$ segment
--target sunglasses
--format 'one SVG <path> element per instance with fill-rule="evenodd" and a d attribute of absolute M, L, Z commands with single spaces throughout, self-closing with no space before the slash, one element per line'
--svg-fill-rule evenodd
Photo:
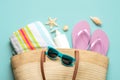
<path fill-rule="evenodd" d="M 61 59 L 62 64 L 66 66 L 73 66 L 74 62 L 75 62 L 75 58 L 72 57 L 64 54 L 53 48 L 49 46 L 48 47 L 48 51 L 47 49 L 46 54 L 48 57 L 49 58 L 53 60 L 56 60 L 57 57 L 60 57 Z"/>

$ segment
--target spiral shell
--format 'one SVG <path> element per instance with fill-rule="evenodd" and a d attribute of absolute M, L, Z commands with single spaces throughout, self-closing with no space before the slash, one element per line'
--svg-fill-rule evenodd
<path fill-rule="evenodd" d="M 90 15 L 90 19 L 97 25 L 101 25 L 102 24 L 101 20 L 97 17 L 91 17 Z"/>

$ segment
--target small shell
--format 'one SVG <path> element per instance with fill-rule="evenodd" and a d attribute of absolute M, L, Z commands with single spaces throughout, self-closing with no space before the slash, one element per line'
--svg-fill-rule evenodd
<path fill-rule="evenodd" d="M 101 20 L 97 17 L 90 17 L 93 22 L 97 25 L 101 25 L 102 24 Z"/>
<path fill-rule="evenodd" d="M 69 27 L 66 25 L 63 27 L 64 32 L 65 31 L 67 31 Z"/>

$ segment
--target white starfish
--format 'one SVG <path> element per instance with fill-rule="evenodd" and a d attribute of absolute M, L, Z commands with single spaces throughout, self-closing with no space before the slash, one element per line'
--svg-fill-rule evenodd
<path fill-rule="evenodd" d="M 50 16 L 48 19 L 48 22 L 46 24 L 50 26 L 50 28 L 55 27 L 53 26 L 58 26 L 58 24 L 56 22 L 57 18 L 52 19 Z"/>

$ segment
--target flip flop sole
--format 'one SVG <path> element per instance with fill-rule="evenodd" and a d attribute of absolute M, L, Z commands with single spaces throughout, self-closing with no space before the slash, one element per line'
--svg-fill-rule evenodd
<path fill-rule="evenodd" d="M 89 23 L 86 21 L 81 21 L 77 23 L 74 27 L 72 33 L 72 38 L 73 48 L 82 49 L 88 49 L 85 47 L 88 47 L 88 42 L 90 39 L 90 36 L 89 37 L 89 38 L 83 38 L 86 37 L 86 35 L 82 35 L 82 37 L 81 37 L 77 36 L 77 38 L 76 35 L 78 35 L 79 32 L 85 30 L 86 29 L 89 35 L 90 35 L 90 27 Z M 76 40 L 78 37 L 79 37 L 80 40 L 77 40 L 77 43 Z M 87 39 L 85 41 L 83 40 L 82 39 L 82 38 Z M 78 47 L 75 47 L 76 46 Z"/>
<path fill-rule="evenodd" d="M 92 45 L 94 42 L 95 41 L 99 39 L 102 40 L 100 41 L 102 42 L 97 44 L 96 42 L 96 45 L 94 47 L 91 51 L 94 51 L 100 53 L 104 55 L 107 55 L 107 53 L 109 45 L 109 41 L 107 36 L 105 32 L 99 29 L 95 31 L 94 32 L 92 36 L 90 41 L 90 45 Z M 99 46 L 103 45 L 102 46 L 102 47 Z M 102 48 L 104 49 L 101 49 Z"/>

